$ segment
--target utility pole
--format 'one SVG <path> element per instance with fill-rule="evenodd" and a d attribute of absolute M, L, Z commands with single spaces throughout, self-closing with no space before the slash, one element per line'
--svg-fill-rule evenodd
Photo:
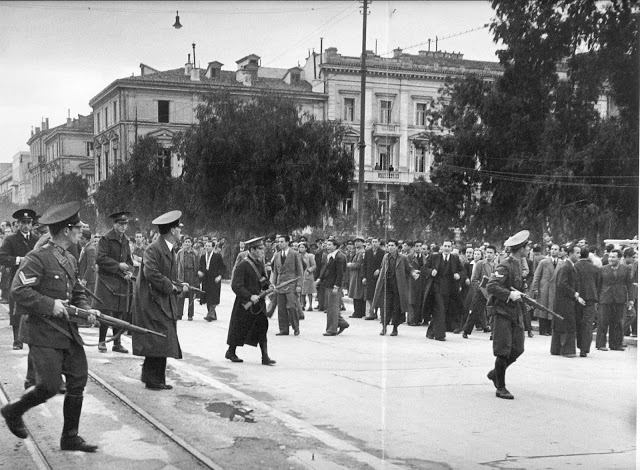
<path fill-rule="evenodd" d="M 366 30 L 368 13 L 367 8 L 371 0 L 361 0 L 363 4 L 363 9 L 362 13 L 363 17 L 362 40 L 361 69 L 361 89 L 360 112 L 360 140 L 358 145 L 359 149 L 358 201 L 357 228 L 357 235 L 362 236 L 364 221 L 364 177 L 365 173 L 364 169 L 365 165 L 365 105 L 366 79 Z"/>

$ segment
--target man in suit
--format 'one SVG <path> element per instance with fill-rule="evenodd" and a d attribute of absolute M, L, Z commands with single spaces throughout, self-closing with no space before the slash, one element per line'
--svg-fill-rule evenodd
<path fill-rule="evenodd" d="M 198 287 L 200 283 L 198 272 L 199 267 L 197 254 L 193 249 L 193 239 L 188 236 L 183 239 L 182 247 L 177 255 L 178 270 L 176 280 L 187 283 L 191 286 Z M 186 296 L 181 296 L 178 300 L 179 319 L 182 319 L 185 301 L 188 297 L 188 322 L 193 320 L 195 305 L 195 291 L 190 290 Z"/>
<path fill-rule="evenodd" d="M 296 299 L 302 290 L 303 273 L 302 263 L 298 252 L 289 247 L 290 237 L 287 235 L 281 235 L 278 239 L 278 244 L 281 251 L 275 255 L 274 254 L 271 278 L 271 283 L 276 286 L 284 282 L 297 278 L 296 282 L 277 289 L 276 294 L 276 300 L 278 308 L 278 316 L 279 332 L 275 335 L 289 335 L 289 325 L 291 325 L 296 336 L 300 334 L 299 325 L 298 306 Z"/>
<path fill-rule="evenodd" d="M 217 315 L 216 308 L 220 303 L 221 281 L 226 269 L 223 258 L 220 253 L 216 253 L 212 241 L 206 241 L 204 247 L 205 251 L 200 258 L 199 263 L 198 276 L 201 280 L 202 289 L 205 293 L 204 295 L 207 308 L 207 314 L 204 319 L 209 322 L 217 320 Z"/>
<path fill-rule="evenodd" d="M 81 247 L 80 257 L 78 262 L 79 276 L 80 283 L 91 293 L 95 292 L 96 274 L 96 244 L 92 239 L 92 235 L 90 229 L 86 228 L 82 230 L 82 236 L 79 243 Z"/>
<path fill-rule="evenodd" d="M 446 319 L 453 317 L 455 309 L 459 307 L 459 301 L 460 290 L 459 281 L 464 277 L 464 268 L 458 256 L 452 253 L 452 242 L 446 239 L 442 245 L 442 252 L 433 254 L 429 258 L 426 263 L 422 266 L 420 276 L 427 278 L 423 301 L 423 307 L 430 292 L 432 292 L 434 301 L 432 318 L 427 331 L 427 338 L 446 341 Z"/>
<path fill-rule="evenodd" d="M 539 262 L 535 272 L 531 288 L 533 296 L 538 302 L 553 311 L 554 309 L 556 282 L 556 273 L 563 262 L 559 257 L 559 246 L 553 243 L 550 248 L 550 253 L 548 257 Z M 536 315 L 539 320 L 539 334 L 542 336 L 551 336 L 551 325 L 552 315 L 541 311 L 536 311 Z"/>
<path fill-rule="evenodd" d="M 377 309 L 373 307 L 373 300 L 380 269 L 385 252 L 380 246 L 380 242 L 378 237 L 373 237 L 371 241 L 371 248 L 365 251 L 364 262 L 364 273 L 365 295 L 367 314 L 364 320 L 373 320 L 377 319 Z"/>
<path fill-rule="evenodd" d="M 477 289 L 477 292 L 470 309 L 468 317 L 463 327 L 463 337 L 468 339 L 468 335 L 472 333 L 474 324 L 483 323 L 484 314 L 487 302 L 487 295 L 486 288 L 481 288 L 480 285 L 485 277 L 489 279 L 495 270 L 495 257 L 497 249 L 494 245 L 488 245 L 485 249 L 485 258 L 475 263 L 472 273 L 471 280 L 472 285 Z M 485 323 L 485 333 L 488 330 Z"/>
<path fill-rule="evenodd" d="M 607 330 L 609 334 L 609 349 L 619 351 L 623 350 L 622 322 L 625 309 L 633 307 L 635 296 L 631 267 L 621 263 L 622 255 L 620 249 L 614 249 L 609 252 L 607 265 L 602 267 L 602 282 L 599 294 L 599 301 L 600 315 L 596 340 L 596 346 L 598 350 L 607 351 Z"/>
<path fill-rule="evenodd" d="M 364 257 L 365 253 L 364 244 L 364 240 L 360 237 L 356 237 L 354 241 L 355 245 L 355 253 L 353 258 L 347 264 L 347 268 L 349 273 L 348 296 L 353 299 L 354 312 L 349 318 L 364 318 L 366 314 L 365 286 L 362 281 L 364 278 Z"/>
<path fill-rule="evenodd" d="M 28 209 L 20 209 L 12 214 L 17 221 L 18 225 L 18 230 L 13 234 L 6 237 L 0 249 L 0 265 L 10 269 L 7 275 L 6 271 L 2 276 L 8 276 L 7 283 L 10 286 L 21 262 L 30 251 L 35 247 L 37 240 L 31 233 L 34 218 L 36 217 L 35 211 Z M 20 318 L 15 313 L 15 304 L 9 293 L 9 312 L 10 324 L 13 330 L 13 350 L 23 349 L 23 345 L 19 335 Z"/>
<path fill-rule="evenodd" d="M 590 259 L 590 250 L 587 246 L 583 246 L 580 252 L 580 260 L 575 264 L 575 268 L 578 274 L 579 291 L 585 302 L 584 306 L 580 304 L 576 305 L 576 334 L 577 346 L 580 351 L 580 357 L 586 357 L 590 350 L 593 333 L 593 327 L 596 316 L 596 305 L 598 301 L 598 295 L 602 281 L 601 269 L 595 266 Z"/>
<path fill-rule="evenodd" d="M 340 244 L 337 240 L 332 238 L 327 240 L 327 247 L 329 252 L 327 256 L 327 264 L 316 283 L 323 285 L 327 293 L 327 302 L 326 306 L 327 320 L 327 325 L 326 330 L 323 336 L 335 336 L 343 332 L 350 325 L 340 316 L 340 302 L 342 295 L 342 287 L 344 276 L 346 269 L 346 256 L 339 250 Z"/>
<path fill-rule="evenodd" d="M 42 247 L 29 252 L 21 263 L 13 282 L 11 294 L 17 312 L 24 320 L 21 333 L 30 350 L 29 359 L 34 368 L 35 385 L 27 389 L 20 399 L 3 407 L 0 411 L 12 433 L 23 440 L 28 437 L 22 416 L 28 410 L 45 402 L 57 394 L 60 390 L 62 373 L 66 378 L 66 389 L 62 412 L 64 421 L 60 443 L 61 450 L 95 452 L 98 447 L 87 443 L 78 434 L 83 401 L 83 392 L 88 378 L 87 361 L 82 340 L 79 335 L 77 323 L 69 321 L 66 303 L 89 311 L 88 323 L 94 325 L 97 311 L 92 310 L 78 279 L 77 260 L 69 253 L 68 248 L 78 243 L 82 228 L 82 224 L 78 215 L 81 203 L 71 202 L 50 208 L 41 216 L 42 223 L 50 226 L 51 240 Z"/>
<path fill-rule="evenodd" d="M 557 313 L 563 317 L 563 321 L 557 318 L 553 318 L 553 330 L 550 351 L 552 355 L 560 355 L 564 357 L 576 357 L 576 304 L 583 306 L 587 304 L 580 295 L 579 290 L 578 274 L 574 265 L 579 260 L 580 254 L 580 247 L 572 244 L 567 250 L 567 257 L 565 261 L 558 270 L 556 278 L 556 288 L 555 309 Z"/>
<path fill-rule="evenodd" d="M 413 271 L 407 256 L 398 252 L 398 242 L 390 238 L 387 243 L 387 251 L 382 262 L 374 296 L 373 306 L 382 308 L 383 316 L 381 335 L 386 335 L 388 325 L 393 324 L 392 336 L 397 336 L 399 323 L 404 322 L 406 314 L 409 308 L 411 293 L 410 279 L 412 278 Z"/>
<path fill-rule="evenodd" d="M 141 379 L 147 389 L 156 390 L 168 390 L 174 388 L 166 383 L 166 364 L 168 356 L 180 360 L 182 355 L 177 333 L 177 323 L 179 316 L 177 295 L 189 293 L 188 283 L 182 283 L 181 288 L 174 284 L 177 274 L 177 262 L 176 247 L 181 235 L 180 211 L 173 210 L 158 217 L 151 222 L 158 226 L 160 237 L 145 250 L 141 269 L 137 279 L 135 300 L 136 304 L 133 321 L 134 325 L 153 330 L 165 335 L 165 337 L 132 332 L 133 355 L 145 357 L 142 367 Z"/>
<path fill-rule="evenodd" d="M 326 245 L 324 239 L 318 238 L 320 239 L 316 239 L 317 249 L 315 254 L 316 272 L 316 280 L 319 278 L 327 263 L 327 258 Z M 317 299 L 318 304 L 317 309 L 320 311 L 324 311 L 326 307 L 325 304 L 325 297 L 326 295 L 324 287 L 321 283 L 316 283 Z"/>

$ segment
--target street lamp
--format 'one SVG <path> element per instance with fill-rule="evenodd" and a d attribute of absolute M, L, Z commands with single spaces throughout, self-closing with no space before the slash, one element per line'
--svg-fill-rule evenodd
<path fill-rule="evenodd" d="M 179 15 L 177 10 L 176 13 L 176 17 L 175 22 L 173 26 L 176 29 L 180 29 L 182 26 L 180 22 L 180 20 Z"/>

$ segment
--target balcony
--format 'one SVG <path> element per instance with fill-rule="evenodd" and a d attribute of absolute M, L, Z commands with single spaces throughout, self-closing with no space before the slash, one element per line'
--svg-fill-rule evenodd
<path fill-rule="evenodd" d="M 416 179 L 422 176 L 429 181 L 429 174 L 420 172 L 396 171 L 379 170 L 365 169 L 365 183 L 378 183 L 396 185 L 404 185 L 412 183 Z M 357 180 L 357 172 L 356 174 L 356 182 Z"/>
<path fill-rule="evenodd" d="M 374 134 L 378 136 L 393 136 L 395 137 L 400 136 L 400 124 L 388 124 L 376 123 L 374 126 Z"/>

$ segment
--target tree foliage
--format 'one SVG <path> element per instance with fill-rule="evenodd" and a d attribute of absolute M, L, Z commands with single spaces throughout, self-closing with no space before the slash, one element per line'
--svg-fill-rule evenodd
<path fill-rule="evenodd" d="M 620 0 L 604 3 L 589 0 L 523 1 L 494 0 L 493 5 L 496 16 L 491 26 L 496 41 L 505 46 L 498 53 L 504 73 L 491 88 L 473 76 L 448 82 L 441 92 L 442 109 L 438 112 L 448 133 L 433 137 L 434 161 L 431 181 L 441 192 L 423 182 L 416 182 L 402 194 L 403 203 L 412 207 L 428 198 L 425 208 L 435 207 L 430 219 L 434 228 L 441 230 L 457 226 L 463 228 L 466 238 L 501 240 L 509 233 L 525 228 L 531 229 L 539 241 L 546 230 L 559 241 L 585 236 L 595 242 L 611 236 L 632 236 L 637 233 L 638 179 L 638 69 L 637 24 L 631 13 L 632 2 Z M 619 109 L 619 116 L 602 120 L 594 106 L 603 92 L 610 95 Z"/>
<path fill-rule="evenodd" d="M 289 232 L 296 228 L 318 224 L 322 215 L 335 216 L 340 201 L 348 195 L 348 184 L 353 174 L 354 162 L 342 145 L 345 128 L 335 123 L 316 121 L 300 114 L 295 102 L 282 96 L 262 95 L 246 100 L 223 93 L 208 95 L 204 104 L 199 105 L 196 112 L 199 124 L 188 130 L 177 139 L 177 149 L 184 162 L 182 180 L 189 189 L 188 204 L 193 212 L 226 224 L 244 227 L 247 231 L 262 232 L 274 230 Z"/>
<path fill-rule="evenodd" d="M 77 201 L 82 203 L 81 209 L 79 213 L 81 220 L 89 224 L 93 230 L 95 223 L 95 210 L 88 197 L 88 182 L 80 175 L 76 173 L 68 173 L 57 176 L 52 182 L 46 183 L 42 191 L 35 196 L 30 198 L 27 206 L 35 211 L 38 215 L 42 215 L 44 211 L 53 206 L 73 201 Z"/>

